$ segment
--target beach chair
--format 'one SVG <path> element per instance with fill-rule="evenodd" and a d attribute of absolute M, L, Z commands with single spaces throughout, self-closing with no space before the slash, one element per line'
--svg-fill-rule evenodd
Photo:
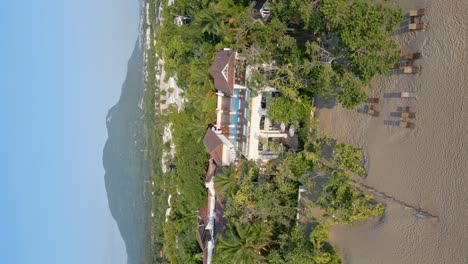
<path fill-rule="evenodd" d="M 411 30 L 416 31 L 414 30 L 419 30 L 424 31 L 425 29 L 425 23 L 421 22 L 423 23 L 418 23 L 414 22 L 416 23 L 411 23 L 408 25 L 408 29 Z"/>
<path fill-rule="evenodd" d="M 379 98 L 368 98 L 366 101 L 366 103 L 377 104 L 379 103 Z"/>
<path fill-rule="evenodd" d="M 421 57 L 421 53 L 417 52 L 419 53 L 409 53 L 404 55 L 404 59 L 409 60 L 413 60 L 422 58 Z"/>
<path fill-rule="evenodd" d="M 414 129 L 416 125 L 415 123 L 406 121 L 400 121 L 399 124 L 400 127 L 403 128 L 407 128 Z"/>
<path fill-rule="evenodd" d="M 426 8 L 422 8 L 420 9 L 411 9 L 409 12 L 409 16 L 412 17 L 417 17 L 422 16 L 426 14 Z"/>
<path fill-rule="evenodd" d="M 413 60 L 407 60 L 402 62 L 399 64 L 403 66 L 401 67 L 413 66 Z"/>
<path fill-rule="evenodd" d="M 397 111 L 400 112 L 409 112 L 411 108 L 410 106 L 406 106 L 404 107 L 397 107 Z"/>
<path fill-rule="evenodd" d="M 378 117 L 380 113 L 380 111 L 372 109 L 373 110 L 369 109 L 368 112 L 368 114 L 374 117 Z"/>
<path fill-rule="evenodd" d="M 400 98 L 416 98 L 416 97 L 415 93 L 407 92 L 401 92 L 400 94 Z"/>
<path fill-rule="evenodd" d="M 396 70 L 400 68 L 400 63 L 397 63 L 390 66 L 391 71 L 392 70 Z"/>
<path fill-rule="evenodd" d="M 380 113 L 380 111 L 376 110 L 374 107 L 374 105 L 369 105 L 368 107 L 367 114 L 372 115 L 370 116 L 378 117 Z"/>
<path fill-rule="evenodd" d="M 395 70 L 397 70 L 401 68 L 402 67 L 411 66 L 413 65 L 413 61 L 412 60 L 408 60 L 406 61 L 401 61 L 395 64 L 391 65 L 390 69 Z"/>
<path fill-rule="evenodd" d="M 420 72 L 420 67 L 418 66 L 405 66 L 404 69 L 404 73 L 407 74 L 416 74 Z"/>
<path fill-rule="evenodd" d="M 414 112 L 401 112 L 400 115 L 400 117 L 405 119 L 410 118 L 414 119 L 415 117 L 416 119 L 416 113 Z"/>

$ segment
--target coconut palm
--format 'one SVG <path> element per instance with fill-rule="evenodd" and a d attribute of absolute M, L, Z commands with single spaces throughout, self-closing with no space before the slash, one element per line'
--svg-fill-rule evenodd
<path fill-rule="evenodd" d="M 213 90 L 214 88 L 213 82 L 210 75 L 208 68 L 208 66 L 202 63 L 198 60 L 194 60 L 195 63 L 192 64 L 190 70 L 190 76 L 191 84 L 193 85 L 197 85 L 201 87 L 206 87 L 206 89 L 208 89 Z"/>
<path fill-rule="evenodd" d="M 221 259 L 227 263 L 246 264 L 264 263 L 265 259 L 263 255 L 271 239 L 271 232 L 259 225 L 255 224 L 249 224 L 245 225 L 235 224 L 233 229 L 229 229 L 225 234 L 218 239 L 217 254 L 221 256 Z"/>
<path fill-rule="evenodd" d="M 219 193 L 220 193 L 224 196 L 231 197 L 234 193 L 237 187 L 237 186 L 239 179 L 239 174 L 235 166 L 233 164 L 230 169 L 226 168 L 223 168 L 223 173 L 219 174 L 214 178 L 215 186 Z"/>
<path fill-rule="evenodd" d="M 213 40 L 222 39 L 224 32 L 224 22 L 221 18 L 221 13 L 216 10 L 215 4 L 211 3 L 209 7 L 202 10 L 198 16 L 199 21 L 198 22 L 202 28 L 202 32 L 207 34 L 211 36 Z"/>

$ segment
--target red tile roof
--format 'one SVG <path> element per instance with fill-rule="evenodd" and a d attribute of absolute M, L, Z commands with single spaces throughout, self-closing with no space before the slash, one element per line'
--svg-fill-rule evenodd
<path fill-rule="evenodd" d="M 205 147 L 210 154 L 212 158 L 218 165 L 222 165 L 223 145 L 223 143 L 216 133 L 210 128 L 209 128 L 206 133 L 203 142 Z"/>
<path fill-rule="evenodd" d="M 206 239 L 205 232 L 205 228 L 208 222 L 208 203 L 207 203 L 201 208 L 200 209 L 198 214 L 198 218 L 197 237 L 197 241 L 202 251 L 205 251 L 205 246 Z"/>
<path fill-rule="evenodd" d="M 220 50 L 216 55 L 216 57 L 211 67 L 210 68 L 210 72 L 214 80 L 215 84 L 215 88 L 220 91 L 229 96 L 233 96 L 234 82 L 235 60 L 235 53 L 229 50 Z M 228 76 L 227 81 L 223 74 L 223 71 L 227 64 L 228 66 Z"/>
<path fill-rule="evenodd" d="M 225 200 L 221 198 L 219 194 L 217 194 L 216 197 L 215 212 L 216 210 L 215 229 L 215 236 L 218 234 L 223 234 L 225 231 L 227 227 L 227 221 L 224 215 L 226 201 Z"/>
<path fill-rule="evenodd" d="M 210 159 L 209 162 L 209 166 L 207 172 L 205 176 L 205 182 L 210 182 L 214 175 L 215 175 L 216 169 L 217 168 L 216 164 L 213 159 Z"/>

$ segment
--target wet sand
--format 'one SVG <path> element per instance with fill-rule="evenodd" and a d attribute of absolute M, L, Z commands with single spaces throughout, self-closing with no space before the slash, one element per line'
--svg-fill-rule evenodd
<path fill-rule="evenodd" d="M 411 264 L 464 264 L 468 263 L 468 77 L 468 42 L 468 1 L 460 0 L 441 1 L 431 0 L 427 1 L 399 1 L 406 13 L 411 8 L 427 7 L 427 14 L 423 19 L 427 24 L 426 32 L 408 32 L 404 27 L 394 35 L 404 52 L 422 52 L 423 58 L 414 62 L 423 68 L 420 74 L 408 75 L 394 72 L 388 76 L 378 77 L 372 85 L 371 97 L 380 97 L 380 102 L 376 107 L 380 112 L 380 117 L 372 117 L 361 112 L 363 105 L 356 110 L 348 110 L 329 102 L 317 101 L 317 114 L 320 129 L 341 141 L 364 148 L 368 175 L 364 183 L 397 199 L 435 215 L 438 219 L 417 219 L 414 211 L 391 201 L 386 202 L 388 207 L 383 218 L 359 223 L 352 227 L 340 226 L 333 229 L 331 235 L 332 242 L 342 254 L 344 263 L 359 264 Z M 391 125 L 402 119 L 392 116 L 398 107 L 409 106 L 416 112 L 416 129 L 407 129 Z M 417 99 L 387 98 L 394 92 L 416 92 Z M 402 24 L 407 26 L 408 21 Z"/>

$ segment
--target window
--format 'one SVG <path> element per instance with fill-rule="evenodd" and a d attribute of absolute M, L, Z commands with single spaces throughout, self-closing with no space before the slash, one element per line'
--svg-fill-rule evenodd
<path fill-rule="evenodd" d="M 222 71 L 222 73 L 226 81 L 228 81 L 228 70 L 229 62 L 224 68 Z"/>
<path fill-rule="evenodd" d="M 266 109 L 267 105 L 267 98 L 265 94 L 262 94 L 261 104 L 261 108 L 264 109 Z"/>

